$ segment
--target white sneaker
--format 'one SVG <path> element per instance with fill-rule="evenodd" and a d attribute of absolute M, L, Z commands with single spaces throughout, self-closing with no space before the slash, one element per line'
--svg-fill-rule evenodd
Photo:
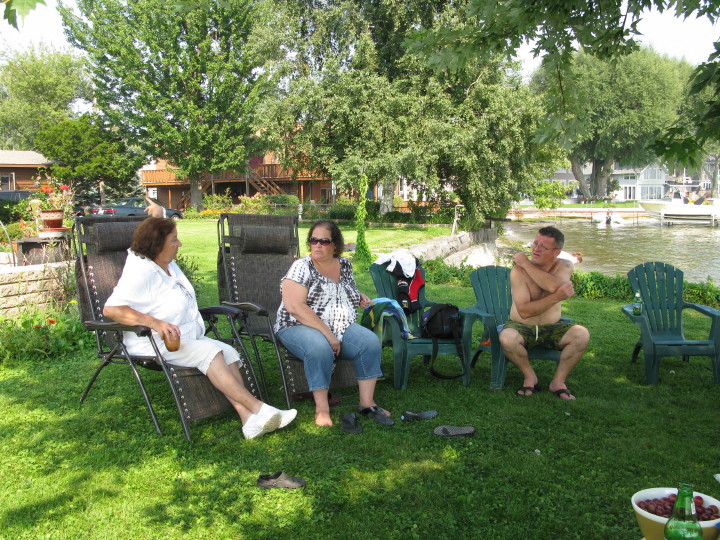
<path fill-rule="evenodd" d="M 281 415 L 281 420 L 279 428 L 283 428 L 290 424 L 295 418 L 297 414 L 297 409 L 281 410 L 264 403 L 263 408 L 267 407 L 269 409 Z M 263 410 L 261 407 L 261 412 Z"/>
<path fill-rule="evenodd" d="M 246 439 L 252 439 L 273 431 L 279 428 L 282 418 L 278 410 L 267 409 L 268 405 L 263 405 L 258 413 L 251 415 L 245 424 L 242 428 L 243 433 Z"/>

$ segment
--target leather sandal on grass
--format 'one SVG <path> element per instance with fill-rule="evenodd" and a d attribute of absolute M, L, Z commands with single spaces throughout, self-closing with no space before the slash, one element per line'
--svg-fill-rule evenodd
<path fill-rule="evenodd" d="M 358 434 L 362 432 L 362 427 L 359 423 L 357 417 L 354 413 L 343 414 L 341 420 L 341 429 L 345 432 L 349 434 Z"/>
<path fill-rule="evenodd" d="M 271 475 L 265 474 L 258 475 L 257 483 L 257 487 L 264 489 L 278 488 L 293 489 L 305 487 L 306 483 L 303 478 L 295 477 L 288 475 L 283 471 Z"/>
<path fill-rule="evenodd" d="M 389 418 L 386 414 L 386 411 L 379 406 L 375 405 L 370 407 L 364 408 L 359 408 L 358 412 L 364 416 L 372 419 L 384 426 L 390 426 L 394 425 L 394 421 Z"/>
<path fill-rule="evenodd" d="M 469 437 L 475 435 L 475 428 L 471 426 L 464 426 L 460 427 L 454 426 L 439 426 L 434 429 L 433 434 L 437 436 L 448 437 Z"/>

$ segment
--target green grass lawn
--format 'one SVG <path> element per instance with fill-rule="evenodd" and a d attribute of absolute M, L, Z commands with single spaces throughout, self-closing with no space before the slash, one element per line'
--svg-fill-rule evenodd
<path fill-rule="evenodd" d="M 591 329 L 590 348 L 567 382 L 579 399 L 568 404 L 546 391 L 526 399 L 513 393 L 523 383 L 518 371 L 510 366 L 504 391 L 489 392 L 490 370 L 487 355 L 474 368 L 470 385 L 433 378 L 418 357 L 413 363 L 408 391 L 393 390 L 391 354 L 385 351 L 383 365 L 387 378 L 378 385 L 376 400 L 398 419 L 403 410 L 437 409 L 437 419 L 397 424 L 389 429 L 364 420 L 362 435 L 345 435 L 339 428 L 339 415 L 356 410 L 357 394 L 347 389 L 333 415 L 337 425 L 330 429 L 314 426 L 312 403 L 300 403 L 298 419 L 287 429 L 253 440 L 243 440 L 236 418 L 227 416 L 193 425 L 194 444 L 187 444 L 162 374 L 142 371 L 165 434 L 156 436 L 135 382 L 125 366 L 110 366 L 100 376 L 84 404 L 77 401 L 97 362 L 91 349 L 69 358 L 24 358 L 0 370 L 0 538 L 318 538 L 640 539 L 629 499 L 636 490 L 688 481 L 699 491 L 718 497 L 720 489 L 712 474 L 720 473 L 717 415 L 718 387 L 713 382 L 708 358 L 662 360 L 660 385 L 642 386 L 643 366 L 628 361 L 639 332 L 624 318 L 617 302 L 574 298 L 566 302 L 565 314 Z M 202 300 L 214 301 L 216 246 L 214 222 L 180 222 L 179 229 L 184 252 L 197 258 L 204 278 L 199 287 Z M 425 229 L 392 229 L 368 230 L 368 240 L 372 250 L 421 242 Z M 261 490 L 254 486 L 258 475 L 281 471 L 307 479 L 307 487 L 297 491 Z M 465 306 L 474 302 L 472 288 L 428 284 L 428 297 Z M 433 436 L 432 429 L 442 424 L 475 426 L 477 433 L 473 438 L 447 439 Z M 264 357 L 274 403 L 281 406 L 280 378 L 272 356 Z M 555 365 L 548 361 L 536 364 L 541 383 L 547 385 Z M 688 335 L 699 337 L 708 327 L 695 316 L 688 321 Z M 373 296 L 370 276 L 356 269 L 360 289 Z M 455 359 L 445 358 L 446 372 L 456 368 Z"/>

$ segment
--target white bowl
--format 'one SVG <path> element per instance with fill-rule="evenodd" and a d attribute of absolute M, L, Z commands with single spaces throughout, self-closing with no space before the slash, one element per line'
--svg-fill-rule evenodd
<path fill-rule="evenodd" d="M 646 540 L 663 540 L 664 536 L 664 527 L 668 518 L 661 517 L 646 511 L 637 506 L 637 502 L 650 499 L 659 498 L 663 498 L 671 494 L 677 494 L 677 488 L 649 488 L 637 492 L 631 498 L 631 502 L 640 528 Z M 705 521 L 699 522 L 701 526 L 703 534 L 703 540 L 717 540 L 719 530 L 715 526 L 720 523 L 720 519 L 715 520 Z M 703 497 L 705 502 L 704 506 L 715 505 L 720 508 L 720 501 L 716 498 L 695 491 L 694 495 Z"/>

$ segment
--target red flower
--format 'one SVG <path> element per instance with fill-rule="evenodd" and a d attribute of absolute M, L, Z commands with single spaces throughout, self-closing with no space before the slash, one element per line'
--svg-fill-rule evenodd
<path fill-rule="evenodd" d="M 37 324 L 36 325 L 35 323 L 34 328 L 41 328 L 41 325 Z"/>
<path fill-rule="evenodd" d="M 53 189 L 51 186 L 47 185 L 43 185 L 40 190 L 44 193 L 48 194 L 52 193 Z"/>
<path fill-rule="evenodd" d="M 64 184 L 62 184 L 58 186 L 59 189 L 64 191 L 69 189 L 69 186 Z"/>
<path fill-rule="evenodd" d="M 47 322 L 52 325 L 56 323 L 56 320 L 54 319 L 48 319 Z"/>

